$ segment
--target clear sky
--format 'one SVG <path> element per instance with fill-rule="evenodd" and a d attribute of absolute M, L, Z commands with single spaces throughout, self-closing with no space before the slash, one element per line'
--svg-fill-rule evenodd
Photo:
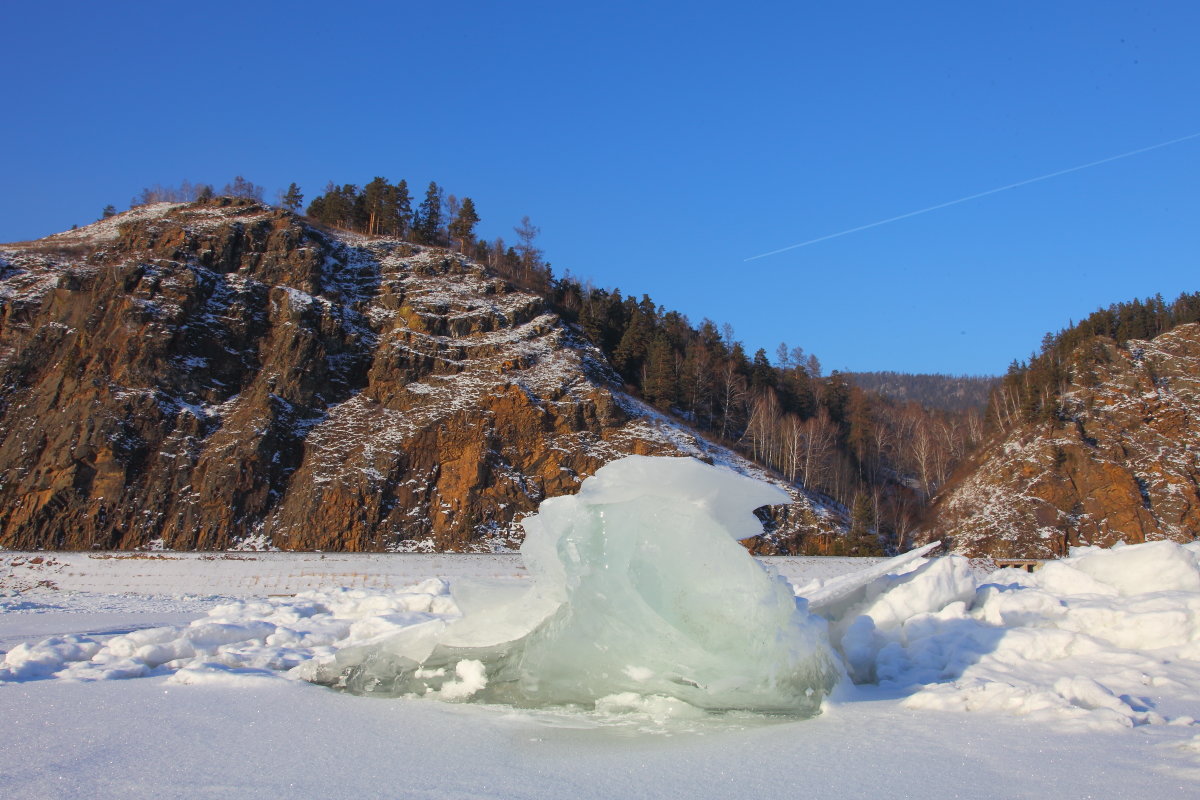
<path fill-rule="evenodd" d="M 34 238 L 94 220 L 108 202 L 123 210 L 142 187 L 191 180 L 221 185 L 240 173 L 274 193 L 295 180 L 310 200 L 330 181 L 363 185 L 378 174 L 422 189 L 430 180 L 477 202 L 484 237 L 506 236 L 525 213 L 543 230 L 540 242 L 555 268 L 701 318 L 730 323 L 749 351 L 799 345 L 833 369 L 995 374 L 1036 348 L 1043 335 L 1114 301 L 1200 290 L 1200 137 L 748 262 L 753 256 L 1200 132 L 1200 6 L 1193 2 L 690 3 L 304 2 L 107 3 L 46 1 L 3 4 L 4 66 L 0 73 L 0 242 Z"/>

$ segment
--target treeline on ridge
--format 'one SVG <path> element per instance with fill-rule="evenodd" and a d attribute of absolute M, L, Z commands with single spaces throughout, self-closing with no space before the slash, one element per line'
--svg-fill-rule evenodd
<path fill-rule="evenodd" d="M 553 282 L 552 273 L 535 241 L 540 231 L 526 215 L 514 229 L 518 241 L 509 246 L 501 236 L 489 241 L 476 237 L 476 227 L 481 220 L 472 198 L 448 194 L 435 181 L 430 182 L 421 201 L 416 203 L 404 178 L 394 184 L 382 177 L 377 177 L 360 189 L 356 184 L 327 184 L 325 192 L 310 203 L 305 212 L 308 218 L 324 225 L 374 236 L 385 236 L 427 245 L 448 247 L 490 267 L 521 286 L 542 292 L 548 291 Z M 303 196 L 293 183 L 283 197 L 282 206 L 297 211 Z"/>
<path fill-rule="evenodd" d="M 991 395 L 988 422 L 1004 431 L 1022 423 L 1039 421 L 1057 423 L 1062 421 L 1061 397 L 1074 379 L 1085 385 L 1093 385 L 1098 380 L 1092 368 L 1108 357 L 1102 347 L 1092 347 L 1084 352 L 1082 361 L 1071 365 L 1070 356 L 1081 346 L 1098 336 L 1110 338 L 1121 346 L 1132 339 L 1151 339 L 1182 324 L 1200 322 L 1200 293 L 1183 293 L 1169 304 L 1160 296 L 1117 303 L 1097 310 L 1080 322 L 1071 324 L 1057 333 L 1046 333 L 1039 351 L 1026 361 L 1014 361 Z"/>
<path fill-rule="evenodd" d="M 550 291 L 554 281 L 552 272 L 536 242 L 540 230 L 526 215 L 513 230 L 517 240 L 509 245 L 501 236 L 489 241 L 476 237 L 476 226 L 481 221 L 473 199 L 449 194 L 434 181 L 430 182 L 421 201 L 417 203 L 404 178 L 394 184 L 384 177 L 377 177 L 365 185 L 328 183 L 323 192 L 303 208 L 304 194 L 296 182 L 277 192 L 275 205 L 305 216 L 319 225 L 372 236 L 384 236 L 421 244 L 450 248 L 490 267 L 520 287 L 543 293 Z M 146 188 L 131 200 L 130 207 L 159 202 L 186 202 L 205 201 L 216 195 L 246 198 L 264 202 L 264 188 L 238 175 L 217 192 L 211 184 L 183 181 L 177 186 L 156 185 Z M 102 219 L 114 215 L 117 211 L 110 205 L 103 210 Z"/>

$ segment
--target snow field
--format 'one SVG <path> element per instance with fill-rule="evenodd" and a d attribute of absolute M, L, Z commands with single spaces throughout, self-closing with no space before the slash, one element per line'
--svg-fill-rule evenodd
<path fill-rule="evenodd" d="M 0 594 L 39 588 L 70 592 L 119 593 L 132 590 L 146 595 L 256 596 L 288 594 L 329 587 L 399 589 L 430 576 L 445 574 L 463 578 L 521 578 L 527 574 L 518 554 L 477 555 L 435 554 L 232 552 L 222 553 L 175 552 L 134 553 L 28 552 L 0 552 Z"/>
<path fill-rule="evenodd" d="M 81 592 L 111 595 L 133 592 L 141 596 L 254 597 L 289 594 L 332 587 L 382 589 L 400 589 L 434 575 L 454 579 L 525 579 L 529 576 L 519 553 L 482 554 L 243 552 L 210 553 L 192 552 L 167 552 L 145 553 L 17 552 L 0 550 L 0 603 L 6 594 L 19 593 L 67 604 Z M 794 583 L 821 582 L 859 571 L 884 559 L 829 557 L 780 556 L 758 559 Z"/>
<path fill-rule="evenodd" d="M 57 601 L 66 612 L 136 617 L 135 610 L 200 615 L 194 621 L 113 635 L 57 636 L 14 646 L 3 659 L 0 706 L 8 735 L 0 756 L 0 790 L 6 797 L 232 796 L 267 797 L 318 792 L 333 797 L 676 797 L 681 790 L 702 799 L 751 790 L 765 797 L 888 794 L 895 797 L 1044 797 L 1050 785 L 1074 798 L 1195 797 L 1200 780 L 1200 593 L 1179 587 L 1197 573 L 1197 547 L 1158 543 L 1084 552 L 1033 574 L 1010 570 L 980 576 L 957 558 L 918 560 L 846 593 L 846 577 L 792 575 L 817 602 L 826 596 L 830 636 L 848 671 L 870 683 L 843 682 L 814 719 L 790 722 L 752 715 L 688 715 L 665 699 L 612 696 L 594 711 L 538 711 L 402 698 L 385 701 L 351 697 L 297 680 L 305 666 L 398 631 L 459 618 L 450 589 L 459 577 L 420 581 L 401 589 L 319 589 L 289 597 L 177 598 L 55 593 L 42 589 L 4 597 L 0 626 L 43 617 L 40 601 Z M 438 699 L 459 701 L 481 677 L 468 664 L 443 686 Z M 490 557 L 458 558 L 470 566 Z M 1161 589 L 1160 576 L 1177 576 Z"/>
<path fill-rule="evenodd" d="M 455 618 L 449 580 L 425 581 L 401 590 L 346 589 L 311 591 L 295 597 L 240 598 L 219 602 L 194 622 L 105 637 L 53 637 L 8 653 L 0 698 L 7 736 L 0 758 L 0 791 L 12 798 L 161 796 L 506 797 L 723 797 L 740 790 L 780 798 L 803 790 L 815 796 L 854 797 L 883 792 L 894 797 L 1043 797 L 1050 786 L 1072 798 L 1193 797 L 1200 786 L 1200 737 L 1189 716 L 1200 716 L 1197 695 L 1195 595 L 1181 589 L 1155 589 L 1153 570 L 1143 576 L 1146 592 L 1050 593 L 1038 572 L 965 577 L 956 559 L 933 559 L 860 588 L 845 614 L 879 623 L 855 662 L 885 674 L 874 684 L 844 684 L 818 717 L 794 723 L 731 714 L 698 719 L 617 696 L 595 712 L 540 712 L 402 698 L 386 701 L 352 697 L 291 679 L 295 667 L 425 620 Z M 1146 559 L 1146 550 L 1194 559 L 1195 549 L 1141 545 L 1114 551 L 1112 558 Z M 97 611 L 116 596 L 76 595 L 77 609 Z M 1062 563 L 1089 590 L 1086 557 Z M 970 602 L 945 598 L 975 583 Z M 43 590 L 18 596 L 23 603 L 54 596 Z M 808 583 L 814 597 L 837 578 Z M 37 612 L 5 612 L 0 623 Z M 145 598 L 145 605 L 166 609 L 165 599 Z M 1046 574 L 1059 587 L 1069 571 Z M 1128 701 L 1155 704 L 1140 713 Z"/>
<path fill-rule="evenodd" d="M 1200 712 L 1200 590 L 1184 588 L 1200 579 L 1199 546 L 1157 542 L 1109 550 L 1084 549 L 1035 573 L 1004 569 L 982 579 L 957 557 L 922 560 L 911 571 L 874 579 L 828 622 L 830 637 L 850 677 L 858 683 L 902 690 L 906 708 L 963 711 L 984 710 L 1077 728 L 1108 730 L 1163 724 L 1192 729 Z M 91 681 L 160 675 L 172 683 L 238 682 L 306 678 L 319 664 L 333 661 L 340 650 L 377 644 L 403 631 L 442 626 L 461 617 L 447 580 L 429 579 L 399 590 L 338 588 L 303 592 L 293 597 L 232 598 L 216 603 L 191 624 L 155 627 L 112 636 L 62 635 L 14 645 L 0 663 L 0 683 L 45 679 Z M 23 613 L 19 605 L 42 593 L 6 598 L 2 625 Z M 459 675 L 452 682 L 480 684 L 482 677 Z M 809 592 L 819 596 L 819 587 L 810 581 Z M 467 699 L 465 692 L 442 699 Z"/>
<path fill-rule="evenodd" d="M 526 576 L 457 574 L 418 580 L 400 588 L 316 588 L 285 596 L 207 597 L 146 597 L 143 620 L 16 642 L 0 660 L 0 709 L 8 735 L 0 754 L 0 794 L 9 797 L 89 796 L 211 796 L 545 797 L 812 796 L 977 797 L 1196 797 L 1200 780 L 1200 543 L 1157 542 L 1106 549 L 1082 548 L 1032 574 L 1010 569 L 981 574 L 961 557 L 928 558 L 921 550 L 847 574 L 794 575 L 790 582 L 762 569 L 736 544 L 752 508 L 774 500 L 779 490 L 694 460 L 629 458 L 603 468 L 573 497 L 550 500 L 527 526 Z M 0 643 L 15 641 L 8 623 L 73 604 L 100 612 L 114 595 L 64 594 L 42 583 L 0 597 Z M 326 690 L 313 682 L 391 698 L 385 702 Z M 142 624 L 171 612 L 195 617 L 171 624 Z M 487 573 L 488 556 L 459 561 Z M 147 756 L 167 765 L 146 773 Z M 200 570 L 217 561 L 190 560 Z"/>

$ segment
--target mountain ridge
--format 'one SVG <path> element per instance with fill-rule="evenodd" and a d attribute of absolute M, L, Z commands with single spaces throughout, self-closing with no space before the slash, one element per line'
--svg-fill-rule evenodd
<path fill-rule="evenodd" d="M 245 200 L 218 197 L 208 202 L 145 205 L 82 229 L 15 246 L 0 246 L 0 471 L 0 545 L 8 547 L 213 549 L 248 543 L 287 549 L 412 550 L 511 548 L 519 537 L 518 520 L 546 496 L 570 492 L 601 464 L 625 454 L 688 454 L 766 475 L 750 463 L 620 390 L 619 380 L 598 350 L 532 293 L 520 291 L 484 267 L 446 249 L 313 227 L 291 213 Z M 772 541 L 844 531 L 844 511 L 789 487 L 799 506 L 775 511 Z"/>

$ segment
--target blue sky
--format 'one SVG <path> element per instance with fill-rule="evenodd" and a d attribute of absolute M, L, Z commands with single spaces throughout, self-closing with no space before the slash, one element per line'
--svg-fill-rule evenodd
<path fill-rule="evenodd" d="M 826 368 L 993 374 L 1037 347 L 1043 335 L 1114 301 L 1200 290 L 1200 138 L 768 257 L 748 257 L 1200 131 L 1200 7 L 1188 2 L 1140 4 L 1110 2 L 582 3 L 61 3 L 4 5 L 5 67 L 0 76 L 5 115 L 0 138 L 0 241 L 24 240 L 93 221 L 108 202 L 123 210 L 143 186 L 193 180 L 221 185 L 240 173 L 274 193 L 296 180 L 310 200 L 330 181 L 364 184 L 376 175 L 473 197 L 482 216 L 481 235 L 507 237 L 525 213 L 542 229 L 541 243 L 555 269 L 651 298 L 688 316 L 730 323 L 750 352 L 785 342 L 817 354 Z"/>

